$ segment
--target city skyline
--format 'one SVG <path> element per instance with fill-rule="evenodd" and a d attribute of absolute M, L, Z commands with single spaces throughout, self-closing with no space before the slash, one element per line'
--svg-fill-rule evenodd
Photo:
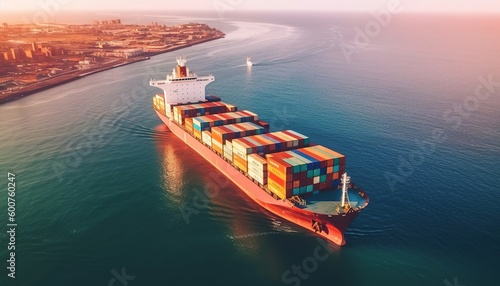
<path fill-rule="evenodd" d="M 420 1 L 404 0 L 362 0 L 351 3 L 339 0 L 306 2 L 302 1 L 288 1 L 278 0 L 273 2 L 261 0 L 245 1 L 247 0 L 192 0 L 186 3 L 169 1 L 152 0 L 137 2 L 125 2 L 116 0 L 104 1 L 91 0 L 85 1 L 57 0 L 48 1 L 30 0 L 17 1 L 15 0 L 0 0 L 0 13 L 3 11 L 22 11 L 45 10 L 52 11 L 99 10 L 203 10 L 224 9 L 237 11 L 266 10 L 309 11 L 370 11 L 384 8 L 391 4 L 404 6 L 407 12 L 500 12 L 500 2 L 496 2 L 487 0 L 458 0 L 454 1 L 450 0 L 424 0 Z"/>

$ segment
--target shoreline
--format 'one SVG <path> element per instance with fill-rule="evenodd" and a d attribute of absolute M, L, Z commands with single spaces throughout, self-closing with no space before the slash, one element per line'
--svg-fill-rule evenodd
<path fill-rule="evenodd" d="M 66 83 L 74 81 L 87 76 L 115 68 L 150 59 L 150 57 L 170 52 L 215 40 L 226 37 L 223 35 L 199 40 L 188 43 L 186 45 L 178 46 L 155 52 L 146 52 L 139 56 L 128 59 L 106 64 L 102 66 L 85 70 L 73 71 L 68 74 L 45 80 L 41 82 L 32 84 L 32 85 L 17 91 L 0 95 L 0 104 L 8 103 L 15 100 L 20 99 L 35 93 L 50 89 L 54 87 L 62 85 Z"/>

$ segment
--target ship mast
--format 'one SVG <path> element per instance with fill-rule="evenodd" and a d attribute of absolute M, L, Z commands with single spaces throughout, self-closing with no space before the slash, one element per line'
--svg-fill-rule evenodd
<path fill-rule="evenodd" d="M 347 185 L 350 184 L 350 176 L 347 176 L 347 175 L 346 171 L 342 176 L 342 194 L 341 203 L 341 207 L 344 207 L 347 199 L 348 202 L 349 200 L 348 195 L 347 193 L 348 189 Z"/>

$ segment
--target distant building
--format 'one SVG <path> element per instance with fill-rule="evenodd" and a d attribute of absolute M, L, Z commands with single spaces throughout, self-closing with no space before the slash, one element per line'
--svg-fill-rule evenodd
<path fill-rule="evenodd" d="M 45 58 L 49 58 L 57 56 L 65 55 L 67 51 L 63 48 L 59 47 L 44 46 L 43 44 L 38 44 L 32 41 L 31 47 L 27 48 L 23 48 L 19 47 L 13 48 L 6 52 L 0 53 L 0 58 L 6 61 L 34 60 L 40 60 Z"/>
<path fill-rule="evenodd" d="M 31 44 L 32 46 L 31 50 L 35 52 L 40 52 L 41 50 L 41 45 L 37 45 L 36 42 L 32 42 Z"/>
<path fill-rule="evenodd" d="M 24 58 L 24 51 L 19 47 L 15 47 L 17 48 L 11 48 L 11 51 L 12 59 L 18 61 L 16 60 L 20 60 Z"/>
<path fill-rule="evenodd" d="M 13 60 L 11 52 L 9 51 L 10 52 L 5 52 L 3 53 L 4 59 L 4 60 L 8 61 Z"/>
<path fill-rule="evenodd" d="M 26 58 L 37 59 L 45 57 L 51 57 L 65 55 L 66 53 L 64 49 L 59 47 L 55 47 L 45 46 L 42 44 L 37 44 L 36 42 L 32 42 L 31 45 L 31 50 L 27 49 L 25 51 Z"/>
<path fill-rule="evenodd" d="M 34 51 L 31 49 L 25 49 L 24 51 L 26 58 L 31 59 L 36 59 L 36 55 L 35 51 Z"/>

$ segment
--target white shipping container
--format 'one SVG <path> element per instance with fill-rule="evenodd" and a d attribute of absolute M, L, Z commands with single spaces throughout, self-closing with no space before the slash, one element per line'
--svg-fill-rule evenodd
<path fill-rule="evenodd" d="M 267 168 L 264 168 L 253 165 L 248 164 L 248 168 L 250 171 L 250 169 L 260 172 L 267 172 Z"/>
<path fill-rule="evenodd" d="M 233 153 L 235 150 L 239 150 L 242 153 L 247 154 L 247 149 L 246 144 L 244 145 L 237 139 L 236 139 L 232 141 L 233 149 Z"/>
<path fill-rule="evenodd" d="M 221 149 L 223 149 L 223 145 L 218 141 L 214 139 L 212 139 L 212 144 L 220 148 Z"/>
<path fill-rule="evenodd" d="M 267 168 L 267 161 L 261 156 L 257 154 L 249 154 L 248 157 L 248 161 L 249 167 L 252 166 L 254 166 L 261 170 L 266 170 Z"/>
<path fill-rule="evenodd" d="M 264 171 L 253 168 L 248 168 L 248 173 L 250 173 L 254 174 L 260 178 L 267 178 L 267 171 Z"/>
<path fill-rule="evenodd" d="M 267 185 L 268 181 L 267 183 L 267 179 L 261 180 L 262 179 L 252 178 L 262 185 Z"/>
<path fill-rule="evenodd" d="M 248 166 L 248 170 L 251 170 L 255 172 L 256 173 L 263 175 L 267 174 L 268 171 L 267 170 L 263 170 L 255 166 Z"/>
<path fill-rule="evenodd" d="M 287 130 L 287 132 L 291 133 L 297 136 L 298 137 L 302 138 L 303 139 L 307 139 L 308 137 L 304 135 L 299 133 L 292 130 Z"/>
<path fill-rule="evenodd" d="M 193 120 L 193 126 L 197 126 L 199 127 L 201 126 L 200 122 L 201 122 L 198 118 L 194 117 Z"/>
<path fill-rule="evenodd" d="M 316 184 L 320 182 L 320 177 L 319 176 L 315 176 L 314 178 L 313 176 L 313 184 Z"/>
<path fill-rule="evenodd" d="M 232 154 L 230 154 L 226 152 L 224 152 L 224 158 L 228 159 L 229 161 L 233 161 L 233 157 Z"/>
<path fill-rule="evenodd" d="M 224 153 L 226 153 L 232 156 L 233 153 L 232 148 L 233 147 L 231 147 L 226 144 L 222 147 Z"/>
<path fill-rule="evenodd" d="M 258 182 L 263 185 L 266 185 L 267 183 L 267 176 L 263 176 L 262 174 L 256 173 L 252 171 L 248 171 L 249 176 L 256 180 Z"/>
<path fill-rule="evenodd" d="M 234 148 L 234 144 L 233 147 L 233 156 L 235 156 L 235 155 L 241 158 L 246 161 L 247 161 L 247 155 L 239 150 Z"/>
<path fill-rule="evenodd" d="M 208 131 L 203 131 L 202 134 L 202 141 L 206 144 L 210 146 L 212 146 L 212 142 L 211 133 Z"/>

